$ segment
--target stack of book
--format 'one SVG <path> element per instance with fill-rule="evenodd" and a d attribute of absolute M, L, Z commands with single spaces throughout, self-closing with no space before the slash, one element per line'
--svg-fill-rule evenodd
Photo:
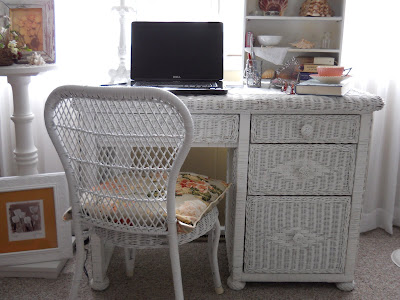
<path fill-rule="evenodd" d="M 304 56 L 295 57 L 300 64 L 298 71 L 299 71 L 298 79 L 300 82 L 311 79 L 310 74 L 316 74 L 317 72 L 317 67 L 321 65 L 332 65 L 332 67 L 335 63 L 335 59 L 332 57 L 320 57 Z"/>
<path fill-rule="evenodd" d="M 335 84 L 322 83 L 316 79 L 310 79 L 299 83 L 295 86 L 295 90 L 296 94 L 306 94 L 317 95 L 338 96 L 342 96 L 350 90 L 352 86 L 352 77 L 346 79 L 339 83 Z"/>

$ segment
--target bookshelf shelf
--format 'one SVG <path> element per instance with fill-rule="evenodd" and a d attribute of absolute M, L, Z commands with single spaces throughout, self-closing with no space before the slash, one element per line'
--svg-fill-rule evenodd
<path fill-rule="evenodd" d="M 289 16 L 246 16 L 246 20 L 263 20 L 284 21 L 292 21 L 311 22 L 339 22 L 343 21 L 343 17 L 309 17 Z"/>
<path fill-rule="evenodd" d="M 340 50 L 338 49 L 320 49 L 316 48 L 310 49 L 301 49 L 291 48 L 293 49 L 289 49 L 288 52 L 297 53 L 340 53 Z"/>
<path fill-rule="evenodd" d="M 299 16 L 300 8 L 304 1 L 294 0 L 288 0 L 288 4 L 283 16 L 264 16 L 260 10 L 259 4 L 259 0 L 245 0 L 244 11 L 244 23 L 243 46 L 245 43 L 245 37 L 247 32 L 252 32 L 255 38 L 254 43 L 254 47 L 261 47 L 256 37 L 260 35 L 277 35 L 282 36 L 282 41 L 275 47 L 290 47 L 284 59 L 282 65 L 293 57 L 302 56 L 309 56 L 332 57 L 337 64 L 341 64 L 342 44 L 346 0 L 341 0 L 329 1 L 330 6 L 334 12 L 334 17 L 309 17 Z M 295 48 L 290 44 L 298 42 L 303 39 L 312 42 L 315 48 L 309 49 L 301 49 Z M 263 71 L 269 69 L 277 70 L 281 66 L 263 59 Z M 326 33 L 330 33 L 330 44 L 327 49 L 322 48 L 322 40 Z M 245 51 L 243 51 L 243 69 L 246 63 L 247 56 Z"/>

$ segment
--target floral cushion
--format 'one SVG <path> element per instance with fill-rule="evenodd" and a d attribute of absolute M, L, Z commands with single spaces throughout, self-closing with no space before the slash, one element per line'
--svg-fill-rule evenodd
<path fill-rule="evenodd" d="M 93 187 L 91 192 L 82 194 L 81 199 L 84 212 L 89 215 L 98 219 L 102 219 L 106 218 L 115 222 L 123 224 L 132 225 L 129 216 L 141 221 L 145 224 L 155 224 L 157 219 L 156 214 L 160 214 L 166 215 L 166 202 L 161 202 L 158 208 L 154 206 L 147 206 L 139 205 L 133 201 L 115 200 L 114 196 L 128 197 L 131 192 L 135 191 L 135 197 L 141 194 L 145 196 L 149 188 L 142 188 L 151 185 L 151 181 L 143 182 L 135 178 L 135 186 L 130 186 L 131 180 L 125 175 L 115 178 L 100 185 Z M 196 225 L 203 215 L 210 211 L 218 204 L 225 194 L 230 185 L 223 181 L 210 178 L 206 176 L 193 173 L 181 172 L 177 179 L 175 196 L 176 206 L 176 214 L 178 225 L 178 231 L 182 233 L 187 233 L 194 229 Z M 157 185 L 158 180 L 157 178 L 152 181 L 155 190 L 151 193 L 156 196 L 160 193 L 165 193 Z M 96 191 L 102 191 L 102 194 L 109 194 L 111 197 L 96 197 Z"/>
<path fill-rule="evenodd" d="M 212 210 L 222 199 L 230 185 L 224 181 L 215 179 L 202 175 L 191 173 L 186 173 L 184 172 L 179 174 L 177 181 L 175 194 L 176 208 L 176 214 L 180 230 L 187 232 L 194 228 L 203 215 Z"/>

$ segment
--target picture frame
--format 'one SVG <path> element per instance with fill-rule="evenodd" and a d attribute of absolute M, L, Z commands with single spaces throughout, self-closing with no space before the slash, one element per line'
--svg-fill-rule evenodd
<path fill-rule="evenodd" d="M 7 15 L 10 19 L 12 30 L 16 30 L 23 41 L 32 51 L 21 51 L 22 56 L 17 62 L 23 64 L 28 63 L 27 57 L 36 52 L 42 56 L 46 63 L 55 63 L 56 56 L 55 43 L 54 3 L 54 0 L 0 0 L 0 15 Z"/>
<path fill-rule="evenodd" d="M 6 177 L 0 177 L 0 266 L 17 265 L 72 258 L 72 245 L 71 222 L 63 221 L 62 215 L 70 206 L 67 181 L 64 172 L 33 175 Z"/>

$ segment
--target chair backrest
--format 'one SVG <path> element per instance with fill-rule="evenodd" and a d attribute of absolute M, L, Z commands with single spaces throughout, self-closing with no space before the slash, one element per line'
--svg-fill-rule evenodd
<path fill-rule="evenodd" d="M 131 232 L 166 234 L 168 221 L 175 221 L 175 189 L 177 176 L 191 145 L 193 134 L 193 123 L 190 113 L 182 101 L 170 92 L 154 88 L 99 87 L 64 86 L 54 90 L 47 99 L 44 113 L 46 128 L 59 155 L 68 179 L 73 218 L 85 223 L 110 229 Z"/>

